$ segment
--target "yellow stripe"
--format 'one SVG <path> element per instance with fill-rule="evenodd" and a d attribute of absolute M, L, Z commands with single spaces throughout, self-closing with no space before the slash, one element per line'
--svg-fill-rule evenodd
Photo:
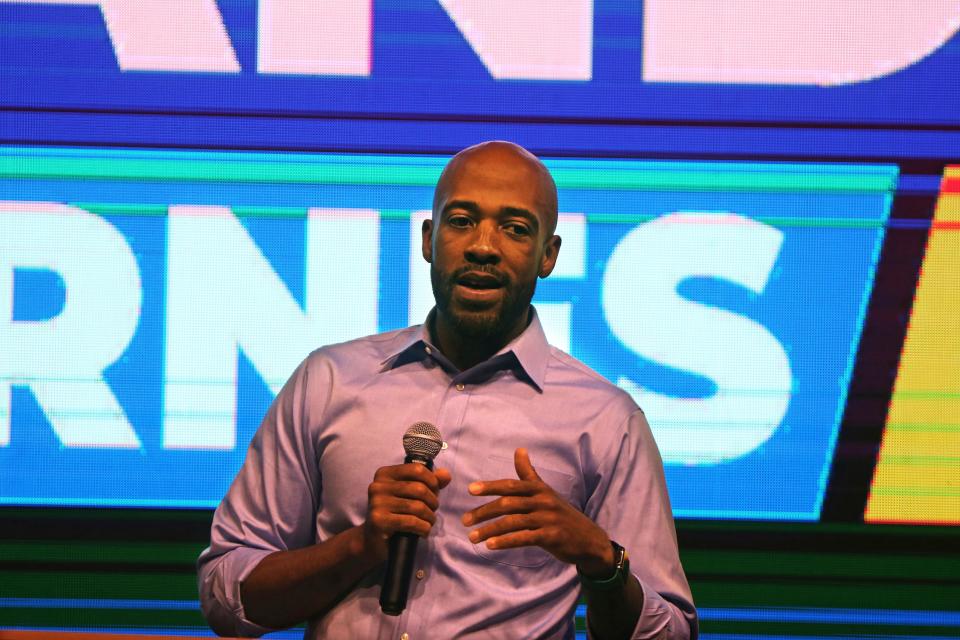
<path fill-rule="evenodd" d="M 960 221 L 960 194 L 942 193 L 936 209 L 915 298 L 876 470 L 864 519 L 870 522 L 913 522 L 960 523 L 960 230 L 937 225 Z M 960 179 L 960 167 L 948 167 L 944 178 Z"/>
<path fill-rule="evenodd" d="M 871 498 L 864 518 L 868 522 L 877 522 L 932 523 L 957 524 L 956 514 L 960 512 L 960 497 L 948 498 L 940 496 L 910 497 L 880 496 Z"/>

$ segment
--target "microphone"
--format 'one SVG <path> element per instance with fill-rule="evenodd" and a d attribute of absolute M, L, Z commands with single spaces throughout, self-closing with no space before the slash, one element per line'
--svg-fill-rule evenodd
<path fill-rule="evenodd" d="M 384 614 L 396 616 L 401 614 L 406 606 L 415 557 L 419 536 L 413 533 L 398 532 L 391 536 L 388 543 L 388 558 L 379 601 Z M 433 460 L 443 447 L 442 437 L 438 429 L 430 422 L 417 422 L 409 427 L 403 437 L 403 446 L 406 454 L 405 463 L 413 462 L 425 465 L 428 469 L 433 470 Z"/>

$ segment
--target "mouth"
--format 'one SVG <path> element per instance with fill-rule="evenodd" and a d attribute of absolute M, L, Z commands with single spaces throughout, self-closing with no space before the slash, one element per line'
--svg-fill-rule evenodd
<path fill-rule="evenodd" d="M 472 271 L 460 275 L 456 280 L 456 284 L 462 287 L 480 291 L 498 289 L 503 286 L 501 279 L 491 273 Z"/>
<path fill-rule="evenodd" d="M 492 274 L 484 272 L 471 271 L 463 274 L 455 279 L 455 288 L 456 294 L 463 302 L 482 305 L 496 302 L 501 296 L 505 283 L 498 277 Z"/>

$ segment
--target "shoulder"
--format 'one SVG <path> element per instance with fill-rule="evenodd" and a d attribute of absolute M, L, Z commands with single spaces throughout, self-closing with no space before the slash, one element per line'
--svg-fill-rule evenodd
<path fill-rule="evenodd" d="M 307 359 L 327 359 L 335 361 L 345 358 L 353 359 L 358 358 L 369 358 L 379 362 L 391 356 L 407 341 L 419 331 L 420 326 L 412 326 L 401 329 L 365 336 L 342 342 L 323 346 L 315 349 Z"/>
<path fill-rule="evenodd" d="M 323 346 L 316 349 L 308 355 L 301 366 L 304 375 L 323 380 L 342 382 L 355 378 L 367 377 L 381 370 L 388 359 L 395 355 L 416 336 L 420 329 L 419 325 L 362 337 L 343 342 Z"/>
<path fill-rule="evenodd" d="M 545 379 L 545 389 L 551 393 L 560 393 L 575 397 L 578 403 L 586 404 L 589 409 L 605 408 L 605 412 L 613 413 L 612 419 L 624 421 L 640 409 L 630 394 L 615 385 L 583 362 L 556 347 L 550 346 L 550 357 Z"/>

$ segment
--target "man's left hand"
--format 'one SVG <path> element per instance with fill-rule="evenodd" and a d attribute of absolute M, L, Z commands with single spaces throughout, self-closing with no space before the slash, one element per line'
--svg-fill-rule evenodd
<path fill-rule="evenodd" d="M 528 546 L 539 546 L 564 562 L 576 564 L 582 573 L 591 577 L 603 578 L 612 574 L 614 565 L 613 550 L 606 532 L 568 502 L 544 482 L 533 467 L 526 449 L 520 447 L 515 451 L 514 460 L 518 478 L 472 482 L 467 489 L 474 496 L 501 496 L 463 515 L 462 522 L 467 527 L 493 520 L 492 522 L 471 531 L 468 538 L 477 545 L 483 541 L 488 549 L 497 550 Z"/>

